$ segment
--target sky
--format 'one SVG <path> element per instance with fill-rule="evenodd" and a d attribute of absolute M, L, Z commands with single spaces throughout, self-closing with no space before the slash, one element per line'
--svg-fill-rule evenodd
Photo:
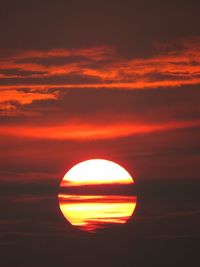
<path fill-rule="evenodd" d="M 7 1 L 1 0 L 0 17 L 0 146 L 1 216 L 0 221 L 1 237 L 0 246 L 5 255 L 2 259 L 4 267 L 19 266 L 65 266 L 69 264 L 88 266 L 145 266 L 190 266 L 197 265 L 198 254 L 200 213 L 198 188 L 200 184 L 200 144 L 199 140 L 200 128 L 200 22 L 198 1 L 89 1 Z M 67 223 L 60 212 L 57 198 L 60 182 L 67 171 L 77 163 L 94 158 L 101 158 L 113 161 L 121 165 L 131 174 L 135 182 L 135 191 L 138 199 L 137 208 L 132 219 L 123 227 L 92 236 L 78 231 Z"/>

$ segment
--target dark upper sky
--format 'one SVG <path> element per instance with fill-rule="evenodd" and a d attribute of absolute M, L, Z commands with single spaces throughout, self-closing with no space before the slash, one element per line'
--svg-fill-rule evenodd
<path fill-rule="evenodd" d="M 55 266 L 56 262 L 60 266 L 73 265 L 78 267 L 81 261 L 84 266 L 132 266 L 136 261 L 136 266 L 184 266 L 196 266 L 199 218 L 199 198 L 198 193 L 200 169 L 199 165 L 200 153 L 199 131 L 200 121 L 200 21 L 198 1 L 1 1 L 0 11 L 0 177 L 2 186 L 1 193 L 1 238 L 0 245 L 4 252 L 3 266 Z M 104 233 L 92 238 L 79 233 L 64 221 L 58 209 L 57 194 L 59 184 L 63 176 L 74 164 L 90 158 L 104 158 L 115 161 L 125 167 L 135 179 L 139 202 L 135 217 L 125 228 Z M 42 245 L 42 249 L 38 250 L 38 243 Z M 9 251 L 15 251 L 11 256 Z"/>
<path fill-rule="evenodd" d="M 75 48 L 104 45 L 113 45 L 121 48 L 125 52 L 143 57 L 153 50 L 157 50 L 151 46 L 157 42 L 167 42 L 199 35 L 199 17 L 198 15 L 199 5 L 198 1 L 167 1 L 163 2 L 157 1 L 57 1 L 1 1 L 1 48 L 49 49 L 54 48 Z"/>

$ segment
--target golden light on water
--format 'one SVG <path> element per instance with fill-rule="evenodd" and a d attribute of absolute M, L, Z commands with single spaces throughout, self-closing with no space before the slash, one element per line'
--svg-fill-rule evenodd
<path fill-rule="evenodd" d="M 121 194 L 114 194 L 116 186 L 120 187 L 125 186 L 131 186 L 134 182 L 130 174 L 121 166 L 113 162 L 100 159 L 95 159 L 82 162 L 76 165 L 67 172 L 60 185 L 60 189 L 61 191 L 58 196 L 60 209 L 66 219 L 74 226 L 76 226 L 82 230 L 90 232 L 95 232 L 100 229 L 109 227 L 115 224 L 123 224 L 127 222 L 134 212 L 136 205 L 136 197 L 131 195 Z M 91 190 L 90 194 L 84 192 L 85 186 Z M 106 189 L 110 190 L 109 193 L 103 193 L 105 188 Z M 100 191 L 101 189 L 101 194 L 95 194 Z M 74 193 L 73 188 L 78 191 Z M 73 191 L 70 194 L 70 189 Z"/>

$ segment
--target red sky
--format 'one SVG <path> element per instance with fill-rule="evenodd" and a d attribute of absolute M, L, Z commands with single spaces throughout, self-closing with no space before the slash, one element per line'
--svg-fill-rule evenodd
<path fill-rule="evenodd" d="M 135 157 L 135 149 L 143 154 L 149 155 L 149 162 L 137 171 L 146 177 L 147 167 L 152 160 L 151 156 L 155 151 L 142 144 L 151 139 L 161 139 L 159 154 L 167 154 L 162 160 L 161 166 L 169 165 L 170 159 L 169 150 L 185 150 L 184 155 L 179 153 L 180 161 L 184 160 L 186 151 L 197 150 L 198 145 L 192 142 L 197 139 L 200 120 L 198 115 L 200 111 L 199 98 L 200 69 L 199 65 L 200 59 L 199 38 L 186 37 L 177 41 L 169 40 L 167 44 L 162 42 L 154 44 L 155 52 L 145 57 L 125 55 L 115 46 L 107 45 L 83 48 L 52 48 L 47 50 L 37 49 L 1 49 L 0 85 L 1 93 L 0 105 L 1 115 L 0 119 L 1 123 L 0 135 L 3 141 L 1 150 L 3 161 L 11 161 L 11 170 L 7 171 L 9 173 L 14 171 L 12 166 L 16 167 L 18 155 L 31 166 L 37 161 L 34 150 L 44 150 L 39 153 L 45 154 L 46 148 L 40 147 L 43 141 L 53 145 L 53 150 L 45 156 L 45 161 L 51 160 L 54 168 L 64 173 L 73 160 L 67 148 L 69 145 L 71 154 L 76 154 L 75 158 L 82 160 L 92 157 L 105 156 L 112 159 L 113 153 L 107 153 L 106 147 L 108 142 L 114 151 L 119 150 L 114 156 L 123 162 L 130 156 L 130 151 L 129 143 L 138 138 L 144 141 L 140 145 L 136 144 L 132 147 L 132 157 Z M 60 149 L 60 143 L 66 147 L 66 153 L 56 153 L 56 158 L 52 158 L 56 150 Z M 34 143 L 34 148 L 28 150 L 26 145 L 21 144 L 22 137 L 25 143 Z M 199 155 L 194 152 L 192 166 L 198 161 Z M 99 146 L 97 142 L 101 142 L 101 149 L 96 149 L 93 156 L 94 145 Z M 59 161 L 66 162 L 66 167 L 59 168 Z M 191 136 L 181 141 L 185 133 L 189 132 Z M 187 170 L 177 176 L 187 177 Z M 11 150 L 6 146 L 15 140 Z M 134 166 L 135 160 L 129 159 L 129 164 Z M 84 154 L 81 149 L 87 145 L 88 148 Z M 17 172 L 24 168 L 20 164 L 17 168 Z M 171 177 L 170 166 L 167 177 Z M 55 179 L 59 179 L 58 174 L 55 173 Z M 115 148 L 111 143 L 115 139 Z M 23 146 L 18 148 L 18 142 Z M 71 152 L 71 146 L 76 148 Z M 121 154 L 121 147 L 123 147 L 123 154 Z M 27 153 L 32 155 L 27 158 Z M 36 169 L 36 174 L 41 171 Z"/>
<path fill-rule="evenodd" d="M 55 48 L 47 50 L 26 50 L 2 49 L 1 54 L 1 97 L 0 101 L 1 113 L 1 127 L 0 132 L 3 141 L 1 153 L 4 161 L 12 159 L 11 166 L 16 164 L 18 155 L 27 161 L 26 154 L 31 154 L 28 160 L 30 166 L 37 160 L 34 155 L 35 148 L 28 150 L 26 145 L 18 150 L 18 144 L 23 137 L 24 143 L 34 143 L 40 152 L 42 140 L 53 145 L 52 153 L 48 150 L 48 155 L 44 158 L 50 157 L 56 170 L 58 161 L 66 161 L 66 169 L 70 162 L 68 148 L 61 158 L 60 153 L 53 160 L 54 149 L 59 150 L 60 144 L 71 142 L 76 148 L 71 154 L 77 154 L 76 158 L 82 160 L 87 159 L 88 154 L 93 157 L 90 147 L 98 146 L 98 142 L 103 142 L 100 152 L 95 151 L 94 157 L 102 156 L 102 154 L 109 158 L 114 156 L 102 150 L 105 144 L 115 140 L 115 145 L 112 149 L 120 151 L 115 155 L 123 162 L 129 154 L 130 148 L 126 140 L 143 139 L 145 144 L 149 138 L 159 138 L 163 139 L 160 145 L 160 153 L 166 153 L 165 149 L 172 150 L 179 145 L 180 151 L 190 149 L 197 149 L 196 145 L 190 145 L 193 138 L 197 138 L 197 130 L 200 125 L 200 119 L 198 115 L 200 110 L 199 101 L 199 66 L 200 54 L 198 38 L 187 38 L 179 41 L 179 49 L 177 49 L 177 43 L 159 44 L 154 55 L 143 57 L 125 57 L 118 51 L 110 46 L 104 46 L 74 49 L 65 48 L 61 49 Z M 184 144 L 181 140 L 184 133 L 192 131 L 194 136 L 187 139 Z M 154 154 L 154 150 L 148 151 L 141 142 L 138 149 L 147 154 Z M 10 143 L 12 139 L 16 140 L 11 150 L 5 148 L 5 142 Z M 170 158 L 162 158 L 162 165 L 169 165 Z M 81 151 L 85 144 L 89 147 L 84 156 Z M 193 164 L 198 161 L 199 156 L 195 152 Z M 145 177 L 147 167 L 145 163 L 142 169 Z M 18 172 L 24 168 L 20 165 L 16 167 Z M 132 148 L 132 157 L 134 157 L 135 144 Z M 125 151 L 121 156 L 120 147 Z M 179 155 L 181 161 L 185 155 Z M 176 134 L 176 140 L 171 140 Z M 149 161 L 153 160 L 149 155 Z M 66 171 L 60 168 L 60 172 Z M 163 138 L 164 134 L 168 138 Z M 134 160 L 131 161 L 134 166 Z"/>
<path fill-rule="evenodd" d="M 0 226 L 2 226 L 6 255 L 12 250 L 10 242 L 16 243 L 16 236 L 41 236 L 38 229 L 43 229 L 49 239 L 52 233 L 57 237 L 60 229 L 65 229 L 61 221 L 57 222 L 57 191 L 64 174 L 76 163 L 93 158 L 104 158 L 122 165 L 134 178 L 140 201 L 136 221 L 146 225 L 138 231 L 147 238 L 160 238 L 164 236 L 174 241 L 177 236 L 188 245 L 186 236 L 196 236 L 199 209 L 197 199 L 193 199 L 193 193 L 199 187 L 200 133 L 200 22 L 198 1 L 138 1 L 44 1 L 2 1 L 0 12 L 0 30 L 1 34 L 0 51 L 0 170 L 2 218 Z M 176 223 L 172 214 L 186 214 L 195 224 L 178 215 Z M 32 247 L 36 248 L 38 243 L 34 242 L 26 251 L 30 257 Z M 25 266 L 51 266 L 51 264 L 31 264 Z M 13 261 L 8 266 L 24 266 Z M 132 258 L 132 250 L 127 250 L 127 257 Z M 71 236 L 71 228 L 67 228 L 67 237 Z M 146 240 L 140 247 L 149 247 Z M 158 246 L 155 242 L 152 247 L 157 251 Z M 7 210 L 7 202 L 13 211 Z M 156 266 L 153 262 L 147 261 L 149 265 Z M 130 225 L 129 231 L 135 236 Z M 40 223 L 34 218 L 42 218 Z M 104 261 L 100 266 L 108 266 Z M 189 262 L 186 266 L 196 265 Z M 185 266 L 182 262 L 176 266 Z M 142 250 L 138 255 L 144 255 Z M 180 249 L 181 256 L 184 249 Z"/>

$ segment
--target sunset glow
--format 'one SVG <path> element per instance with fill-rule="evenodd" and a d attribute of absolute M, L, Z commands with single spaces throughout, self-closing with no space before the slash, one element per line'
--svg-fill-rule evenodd
<path fill-rule="evenodd" d="M 70 185 L 76 185 L 99 184 L 111 184 L 115 183 L 122 184 L 129 184 L 133 183 L 133 180 L 131 176 L 124 168 L 117 164 L 113 162 L 107 160 L 99 159 L 91 159 L 93 160 L 88 160 L 80 163 L 71 168 L 65 175 L 61 184 L 61 186 Z"/>
<path fill-rule="evenodd" d="M 0 221 L 0 267 L 194 267 L 199 266 L 200 182 L 200 1 L 107 1 L 99 0 L 85 1 L 79 0 L 73 1 L 2 0 L 0 7 L 0 195 L 1 216 Z"/>
<path fill-rule="evenodd" d="M 65 175 L 60 185 L 61 192 L 58 196 L 59 204 L 61 211 L 66 219 L 73 225 L 76 226 L 85 231 L 94 232 L 99 229 L 107 227 L 114 224 L 123 224 L 130 218 L 134 211 L 136 206 L 136 197 L 122 194 L 122 186 L 132 186 L 134 182 L 130 174 L 122 167 L 120 165 L 108 160 L 100 159 L 92 159 L 80 163 L 71 168 Z M 63 193 L 67 189 L 69 193 L 73 186 L 77 190 L 75 194 Z M 85 194 L 86 190 L 85 186 L 89 186 L 91 194 Z M 116 186 L 121 194 L 114 194 Z M 97 194 L 98 190 L 102 190 L 100 194 Z"/>
<path fill-rule="evenodd" d="M 130 218 L 134 211 L 136 206 L 136 198 L 132 196 L 96 196 L 92 196 L 76 195 L 72 196 L 59 194 L 59 198 L 60 208 L 64 216 L 72 225 L 77 226 L 81 229 L 91 232 L 95 232 L 95 230 L 99 229 L 112 224 L 122 224 L 126 222 Z"/>

